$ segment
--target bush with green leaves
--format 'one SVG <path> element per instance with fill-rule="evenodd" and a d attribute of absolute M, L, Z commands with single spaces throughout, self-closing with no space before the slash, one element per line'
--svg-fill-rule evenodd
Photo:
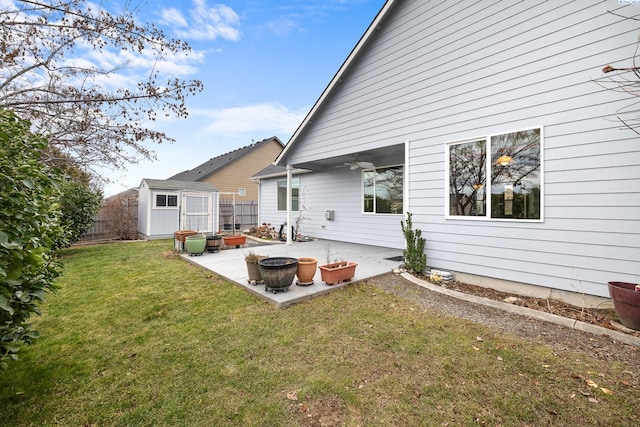
<path fill-rule="evenodd" d="M 32 314 L 41 314 L 37 306 L 44 301 L 46 293 L 54 290 L 54 279 L 60 274 L 61 266 L 56 258 L 55 249 L 66 245 L 65 233 L 60 223 L 59 194 L 58 185 L 60 178 L 58 173 L 41 163 L 41 154 L 48 144 L 46 138 L 30 133 L 30 123 L 20 119 L 12 112 L 0 108 L 0 369 L 6 369 L 8 360 L 16 360 L 19 347 L 24 343 L 31 343 L 37 334 L 28 322 Z"/>
<path fill-rule="evenodd" d="M 422 274 L 426 268 L 426 256 L 425 249 L 426 239 L 422 237 L 420 229 L 413 230 L 412 217 L 411 213 L 407 212 L 406 225 L 404 221 L 401 221 L 401 225 L 406 243 L 406 247 L 403 251 L 405 268 L 411 272 L 418 274 Z"/>
<path fill-rule="evenodd" d="M 65 230 L 67 235 L 67 244 L 72 244 L 78 241 L 82 235 L 93 225 L 94 216 L 97 214 L 101 204 L 101 194 L 91 191 L 87 186 L 71 181 L 65 181 L 60 184 L 61 196 L 60 202 L 61 214 L 61 223 Z"/>

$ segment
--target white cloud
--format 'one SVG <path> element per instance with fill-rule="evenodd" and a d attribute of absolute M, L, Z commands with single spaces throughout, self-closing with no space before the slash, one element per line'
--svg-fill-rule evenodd
<path fill-rule="evenodd" d="M 193 0 L 193 4 L 188 13 L 190 17 L 190 22 L 185 18 L 182 12 L 174 8 L 164 9 L 161 12 L 161 24 L 173 27 L 176 36 L 183 39 L 202 40 L 213 40 L 220 38 L 232 41 L 236 41 L 240 39 L 241 33 L 239 29 L 240 21 L 238 14 L 231 8 L 222 4 L 217 4 L 212 6 L 208 6 L 206 0 Z"/>
<path fill-rule="evenodd" d="M 174 26 L 181 27 L 187 27 L 188 25 L 186 20 L 180 11 L 174 8 L 170 8 L 168 9 L 162 9 L 161 14 L 163 23 Z"/>
<path fill-rule="evenodd" d="M 210 124 L 202 128 L 201 133 L 205 135 L 256 135 L 260 133 L 279 136 L 284 135 L 290 136 L 300 124 L 309 110 L 305 108 L 295 111 L 291 111 L 279 104 L 271 103 L 263 103 L 261 104 L 230 108 L 222 110 L 207 111 L 199 110 L 191 110 L 191 114 L 205 115 L 211 120 Z"/>

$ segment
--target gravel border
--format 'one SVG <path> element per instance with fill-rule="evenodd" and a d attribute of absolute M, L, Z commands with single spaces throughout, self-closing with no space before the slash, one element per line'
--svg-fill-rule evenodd
<path fill-rule="evenodd" d="M 436 292 L 466 301 L 495 308 L 512 313 L 521 315 L 585 332 L 596 335 L 606 335 L 621 343 L 640 347 L 640 338 L 620 332 L 577 320 L 571 319 L 537 310 L 497 301 L 444 288 L 430 283 L 405 272 L 400 274 L 402 277 L 417 285 Z"/>

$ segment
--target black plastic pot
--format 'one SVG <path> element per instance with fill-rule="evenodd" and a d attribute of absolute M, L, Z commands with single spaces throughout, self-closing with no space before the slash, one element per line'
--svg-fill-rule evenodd
<path fill-rule="evenodd" d="M 258 261 L 261 276 L 265 284 L 265 290 L 267 291 L 271 290 L 274 294 L 278 291 L 286 291 L 291 285 L 296 274 L 298 261 L 297 258 L 283 257 L 270 257 Z"/>

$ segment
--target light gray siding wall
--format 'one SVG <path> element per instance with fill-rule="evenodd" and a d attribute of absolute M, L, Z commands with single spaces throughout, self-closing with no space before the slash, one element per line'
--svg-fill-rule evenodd
<path fill-rule="evenodd" d="M 292 212 L 292 224 L 301 215 L 303 219 L 300 228 L 301 234 L 317 238 L 396 248 L 404 248 L 404 241 L 402 237 L 400 222 L 402 215 L 366 214 L 362 212 L 362 183 L 361 170 L 352 171 L 347 168 L 338 168 L 334 171 L 310 173 L 299 175 L 300 212 Z M 286 212 L 277 212 L 276 179 L 261 180 L 260 189 L 260 225 L 264 222 L 271 223 L 278 231 L 281 224 L 286 221 Z M 328 221 L 325 216 L 327 210 L 334 210 L 334 221 Z"/>
<path fill-rule="evenodd" d="M 617 1 L 580 1 L 470 2 L 406 0 L 399 3 L 303 135 L 290 157 L 292 164 L 411 140 L 408 165 L 409 205 L 405 209 L 414 213 L 414 225 L 425 231 L 429 266 L 603 296 L 608 296 L 606 282 L 612 280 L 639 281 L 640 269 L 640 143 L 637 134 L 623 128 L 615 118 L 616 111 L 639 99 L 605 89 L 594 80 L 602 77 L 601 67 L 609 63 L 629 67 L 639 32 L 637 22 L 609 12 L 630 16 L 638 13 L 638 6 L 619 6 Z M 539 126 L 544 128 L 544 218 L 543 222 L 475 221 L 445 219 L 445 143 Z M 340 191 L 348 194 L 347 181 L 341 181 Z M 363 225 L 350 223 L 360 235 Z M 348 226 L 340 240 L 349 240 Z"/>
<path fill-rule="evenodd" d="M 150 196 L 148 187 L 145 183 L 141 183 L 138 193 L 138 232 L 144 236 L 144 237 L 148 237 L 149 233 L 149 224 L 148 219 L 149 211 L 149 202 Z"/>
<path fill-rule="evenodd" d="M 175 231 L 179 230 L 179 208 L 154 209 L 152 206 L 151 211 L 151 232 L 150 237 L 160 238 L 171 237 Z"/>

